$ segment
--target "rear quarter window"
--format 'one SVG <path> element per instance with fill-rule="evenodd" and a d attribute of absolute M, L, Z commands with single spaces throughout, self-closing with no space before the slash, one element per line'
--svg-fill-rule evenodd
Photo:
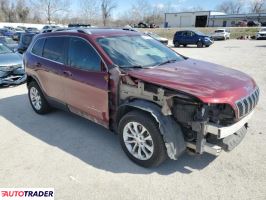
<path fill-rule="evenodd" d="M 32 49 L 32 53 L 39 56 L 42 56 L 43 48 L 45 40 L 45 38 L 41 38 L 43 39 L 38 39 L 35 43 Z"/>
<path fill-rule="evenodd" d="M 48 59 L 54 61 L 62 63 L 64 63 L 64 53 L 65 47 L 64 49 L 65 43 L 65 38 L 61 37 L 48 37 L 45 42 L 43 50 L 43 57 Z"/>

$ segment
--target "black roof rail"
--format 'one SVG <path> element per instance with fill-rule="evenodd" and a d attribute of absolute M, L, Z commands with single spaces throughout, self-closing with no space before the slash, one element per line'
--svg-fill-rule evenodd
<path fill-rule="evenodd" d="M 68 31 L 70 31 L 74 32 L 75 31 L 80 33 L 91 34 L 89 31 L 83 28 L 72 27 L 68 28 L 70 27 L 66 28 L 58 28 L 51 31 L 52 32 Z"/>
<path fill-rule="evenodd" d="M 77 32 L 81 33 L 85 33 L 87 32 L 83 29 L 78 28 L 77 30 L 76 28 Z"/>

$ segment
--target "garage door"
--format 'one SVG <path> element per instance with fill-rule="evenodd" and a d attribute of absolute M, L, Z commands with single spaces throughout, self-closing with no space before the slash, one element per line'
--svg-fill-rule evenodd
<path fill-rule="evenodd" d="M 190 16 L 181 16 L 180 19 L 180 23 L 181 27 L 191 27 L 192 26 L 191 21 L 192 23 L 192 17 Z"/>

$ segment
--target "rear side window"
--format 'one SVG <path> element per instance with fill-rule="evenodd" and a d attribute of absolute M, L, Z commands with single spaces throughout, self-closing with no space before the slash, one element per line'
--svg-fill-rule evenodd
<path fill-rule="evenodd" d="M 65 38 L 61 37 L 48 37 L 45 42 L 43 52 L 43 57 L 57 62 L 64 63 L 64 50 Z"/>
<path fill-rule="evenodd" d="M 68 64 L 73 67 L 86 70 L 93 71 L 100 71 L 101 67 L 101 59 L 95 50 L 89 43 L 82 39 L 72 37 L 74 38 L 70 38 L 68 54 Z"/>
<path fill-rule="evenodd" d="M 180 32 L 176 32 L 177 37 L 178 36 L 182 36 L 183 34 L 183 32 L 181 30 Z"/>
<path fill-rule="evenodd" d="M 35 43 L 32 49 L 32 53 L 39 56 L 42 56 L 43 48 L 45 40 L 43 37 L 42 39 L 38 39 Z"/>

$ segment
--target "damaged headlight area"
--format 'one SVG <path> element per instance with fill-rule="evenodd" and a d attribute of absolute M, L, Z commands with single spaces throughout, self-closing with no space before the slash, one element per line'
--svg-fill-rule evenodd
<path fill-rule="evenodd" d="M 3 85 L 16 85 L 21 84 L 25 82 L 27 77 L 23 64 L 18 64 L 20 65 L 8 66 L 0 66 L 0 86 Z"/>
<path fill-rule="evenodd" d="M 200 103 L 201 102 L 196 102 L 185 100 L 174 98 L 173 109 L 173 114 L 177 121 L 181 123 L 189 124 L 194 121 L 202 121 L 214 123 L 218 125 L 222 125 L 224 126 L 229 125 L 235 122 L 235 113 L 231 106 L 227 104 L 212 104 L 208 105 Z"/>
<path fill-rule="evenodd" d="M 176 98 L 174 100 L 172 112 L 174 117 L 179 124 L 181 124 L 185 137 L 189 141 L 193 141 L 197 139 L 197 134 L 201 129 L 203 123 L 207 124 L 208 123 L 214 124 L 218 126 L 227 126 L 235 123 L 235 113 L 231 106 L 227 104 L 213 104 L 209 105 L 203 104 L 199 102 L 195 102 Z"/>

